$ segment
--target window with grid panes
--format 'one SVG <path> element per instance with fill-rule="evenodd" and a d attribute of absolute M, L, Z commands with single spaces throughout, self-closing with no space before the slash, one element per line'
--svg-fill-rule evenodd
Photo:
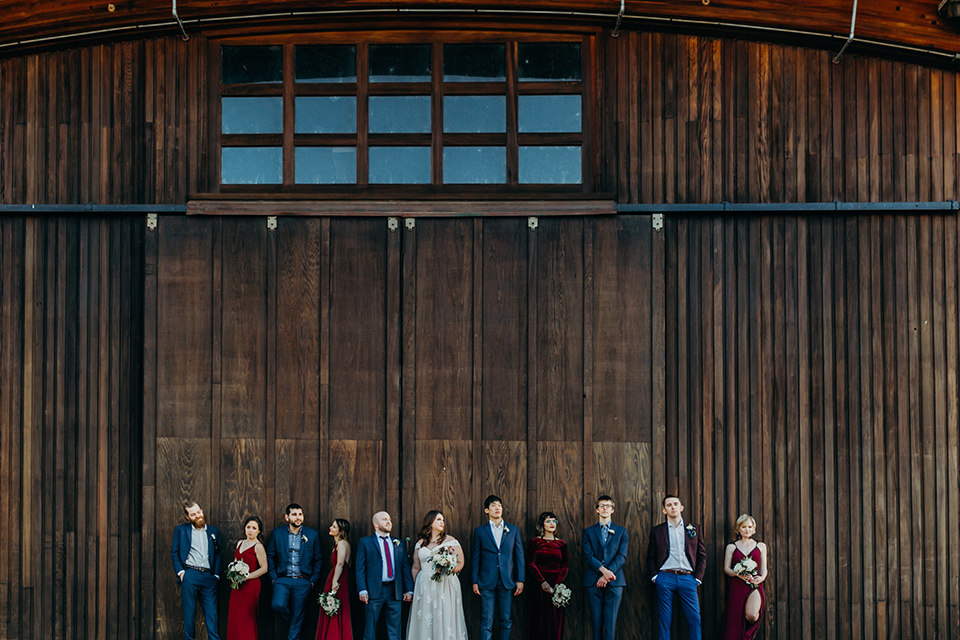
<path fill-rule="evenodd" d="M 228 44 L 220 45 L 220 88 L 219 183 L 224 191 L 317 191 L 383 186 L 399 189 L 423 187 L 454 191 L 492 189 L 517 190 L 537 186 L 580 192 L 585 182 L 584 39 L 562 41 L 445 43 Z"/>

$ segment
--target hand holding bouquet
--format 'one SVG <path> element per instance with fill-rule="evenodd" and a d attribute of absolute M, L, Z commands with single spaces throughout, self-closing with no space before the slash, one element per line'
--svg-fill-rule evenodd
<path fill-rule="evenodd" d="M 336 598 L 334 590 L 333 591 L 321 593 L 318 598 L 318 602 L 324 614 L 330 617 L 334 616 L 339 612 L 340 604 L 340 600 Z"/>
<path fill-rule="evenodd" d="M 552 601 L 555 607 L 560 608 L 566 606 L 570 599 L 572 592 L 567 586 L 562 583 L 560 583 L 555 586 Z"/>
<path fill-rule="evenodd" d="M 227 577 L 230 583 L 230 588 L 236 590 L 246 581 L 250 573 L 250 567 L 242 560 L 235 560 L 228 565 L 227 572 Z"/>
<path fill-rule="evenodd" d="M 755 589 L 758 585 L 748 579 L 757 576 L 758 563 L 751 558 L 745 557 L 733 566 L 733 571 L 750 586 L 751 589 Z"/>
<path fill-rule="evenodd" d="M 434 581 L 440 582 L 444 576 L 452 575 L 458 562 L 457 554 L 447 548 L 439 547 L 431 553 L 431 559 L 435 567 L 435 571 L 431 577 Z"/>

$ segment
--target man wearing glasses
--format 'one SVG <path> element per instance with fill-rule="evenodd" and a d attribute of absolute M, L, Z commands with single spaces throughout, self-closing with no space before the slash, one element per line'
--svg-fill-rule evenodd
<path fill-rule="evenodd" d="M 626 585 L 623 569 L 627 558 L 629 537 L 626 528 L 619 526 L 614 526 L 611 519 L 615 508 L 615 501 L 609 495 L 601 495 L 596 502 L 596 511 L 599 517 L 598 523 L 584 530 L 583 543 L 585 574 L 583 585 L 587 588 L 588 601 L 592 620 L 594 640 L 614 640 L 618 612 Z"/>

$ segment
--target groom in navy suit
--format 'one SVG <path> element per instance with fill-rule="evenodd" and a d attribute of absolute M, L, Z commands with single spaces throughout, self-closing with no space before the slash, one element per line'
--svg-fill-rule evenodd
<path fill-rule="evenodd" d="M 401 640 L 401 602 L 411 602 L 413 593 L 413 580 L 405 549 L 398 539 L 390 535 L 392 528 L 392 521 L 388 512 L 380 511 L 373 516 L 374 534 L 360 539 L 356 557 L 356 582 L 360 600 L 365 606 L 365 617 L 364 640 L 375 640 L 376 628 L 380 613 L 385 611 L 388 640 Z"/>
<path fill-rule="evenodd" d="M 307 598 L 321 578 L 323 559 L 317 531 L 303 526 L 304 516 L 303 509 L 299 504 L 291 503 L 286 507 L 285 518 L 287 525 L 274 530 L 266 547 L 269 561 L 269 574 L 273 584 L 272 609 L 283 618 L 289 620 L 288 640 L 299 640 Z"/>
<path fill-rule="evenodd" d="M 627 556 L 629 539 L 627 531 L 624 527 L 614 525 L 611 518 L 615 507 L 615 501 L 608 495 L 601 495 L 596 502 L 596 511 L 599 517 L 598 523 L 584 530 L 582 542 L 584 556 L 585 572 L 583 586 L 587 588 L 588 601 L 592 620 L 594 640 L 613 640 L 618 613 L 626 584 L 623 571 Z"/>
<path fill-rule="evenodd" d="M 198 601 L 202 608 L 210 640 L 218 640 L 217 586 L 219 577 L 220 555 L 220 532 L 214 526 L 207 526 L 202 508 L 194 501 L 184 504 L 184 511 L 188 522 L 178 525 L 174 532 L 171 551 L 173 564 L 181 590 L 184 634 L 186 640 L 193 640 L 195 633 L 195 614 Z"/>
<path fill-rule="evenodd" d="M 511 612 L 512 606 L 512 596 L 518 596 L 523 592 L 525 567 L 523 547 L 518 526 L 504 522 L 502 500 L 494 495 L 489 495 L 484 502 L 484 510 L 489 520 L 474 531 L 472 539 L 472 573 L 474 593 L 481 597 L 481 640 L 491 640 L 495 609 L 499 615 L 500 629 L 499 640 L 509 640 L 512 626 Z"/>

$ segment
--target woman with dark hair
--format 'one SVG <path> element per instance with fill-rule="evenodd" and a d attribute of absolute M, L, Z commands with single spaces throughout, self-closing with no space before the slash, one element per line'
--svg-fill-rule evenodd
<path fill-rule="evenodd" d="M 426 514 L 416 542 L 411 573 L 415 582 L 413 600 L 411 606 L 406 640 L 467 640 L 467 631 L 463 612 L 461 587 L 458 575 L 465 563 L 462 547 L 456 539 L 446 534 L 446 525 L 443 513 L 438 510 L 431 510 Z"/>
<path fill-rule="evenodd" d="M 327 531 L 334 540 L 334 545 L 330 562 L 332 568 L 327 578 L 323 592 L 333 594 L 340 604 L 336 614 L 331 616 L 321 610 L 316 636 L 316 640 L 352 640 L 353 636 L 352 632 L 349 599 L 349 573 L 348 568 L 351 555 L 351 546 L 348 540 L 350 528 L 350 522 L 344 519 L 336 518 Z"/>
<path fill-rule="evenodd" d="M 243 523 L 245 539 L 238 541 L 235 550 L 234 561 L 243 561 L 249 569 L 249 573 L 236 589 L 231 592 L 226 636 L 227 640 L 257 640 L 259 631 L 258 622 L 259 599 L 261 586 L 259 578 L 269 570 L 266 553 L 261 536 L 263 528 L 261 519 L 257 516 L 248 516 Z"/>
<path fill-rule="evenodd" d="M 527 574 L 532 585 L 528 592 L 528 639 L 533 640 L 560 640 L 562 633 L 564 608 L 555 606 L 552 600 L 555 588 L 559 584 L 566 578 L 569 568 L 569 562 L 566 542 L 556 537 L 558 518 L 554 513 L 545 510 L 538 518 L 536 525 L 538 536 L 531 539 L 529 545 Z"/>

